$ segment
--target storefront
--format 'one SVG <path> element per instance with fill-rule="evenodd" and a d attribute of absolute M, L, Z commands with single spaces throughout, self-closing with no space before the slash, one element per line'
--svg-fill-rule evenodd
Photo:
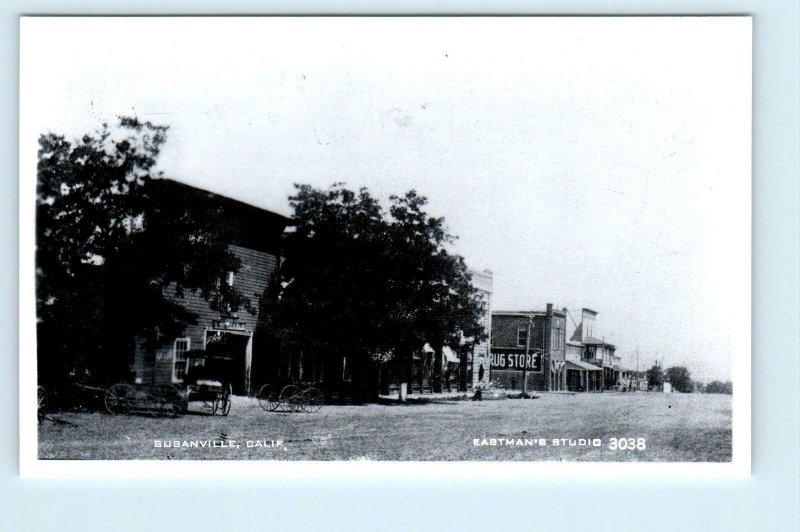
<path fill-rule="evenodd" d="M 570 391 L 584 392 L 595 391 L 601 391 L 603 386 L 602 379 L 603 369 L 587 362 L 575 360 L 567 360 L 566 364 L 567 380 L 567 389 Z"/>

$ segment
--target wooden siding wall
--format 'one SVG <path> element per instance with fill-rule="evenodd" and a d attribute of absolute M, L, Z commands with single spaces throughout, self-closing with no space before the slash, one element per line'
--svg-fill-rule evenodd
<path fill-rule="evenodd" d="M 250 301 L 257 313 L 251 314 L 244 308 L 237 310 L 238 321 L 244 324 L 245 332 L 251 334 L 255 331 L 258 316 L 260 299 L 267 287 L 278 263 L 278 258 L 273 254 L 230 244 L 229 250 L 241 260 L 241 266 L 234 279 L 234 284 Z M 173 353 L 174 338 L 165 338 L 163 344 L 153 354 L 145 351 L 142 340 L 137 340 L 134 370 L 139 381 L 145 383 L 172 383 Z M 196 324 L 188 325 L 181 338 L 190 337 L 190 349 L 204 349 L 205 332 L 212 327 L 212 320 L 217 320 L 221 317 L 200 294 L 195 292 L 185 292 L 181 298 L 177 296 L 172 286 L 165 291 L 167 296 L 172 297 L 198 316 Z"/>

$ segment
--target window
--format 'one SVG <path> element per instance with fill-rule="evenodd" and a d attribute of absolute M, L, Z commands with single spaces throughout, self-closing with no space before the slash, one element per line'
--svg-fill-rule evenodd
<path fill-rule="evenodd" d="M 519 327 L 517 331 L 517 345 L 521 347 L 526 347 L 528 338 L 528 331 L 526 327 Z"/>
<path fill-rule="evenodd" d="M 226 284 L 229 286 L 233 286 L 235 277 L 235 275 L 233 271 L 228 271 L 226 275 Z"/>
<path fill-rule="evenodd" d="M 187 359 L 186 354 L 190 349 L 191 339 L 187 337 L 185 338 L 178 338 L 174 341 L 173 352 L 173 381 L 181 382 L 185 377 L 187 370 Z"/>

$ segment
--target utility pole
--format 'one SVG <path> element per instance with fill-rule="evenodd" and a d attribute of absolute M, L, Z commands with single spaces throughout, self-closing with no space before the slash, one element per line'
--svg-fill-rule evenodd
<path fill-rule="evenodd" d="M 640 386 L 639 365 L 639 349 L 637 345 L 636 350 L 636 371 L 635 375 L 636 383 L 636 391 L 640 391 Z"/>
<path fill-rule="evenodd" d="M 532 314 L 528 314 L 528 318 L 525 355 L 523 361 L 523 372 L 522 397 L 523 399 L 527 398 L 527 363 L 530 352 L 531 327 L 532 321 Z"/>

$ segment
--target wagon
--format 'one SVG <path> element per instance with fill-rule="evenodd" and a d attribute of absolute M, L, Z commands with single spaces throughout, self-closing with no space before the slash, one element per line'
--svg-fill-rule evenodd
<path fill-rule="evenodd" d="M 117 383 L 106 390 L 104 401 L 106 409 L 110 414 L 124 414 L 137 413 L 155 416 L 175 416 L 188 411 L 191 403 L 201 403 L 204 411 L 225 416 L 230 412 L 232 389 L 231 382 L 232 358 L 200 350 L 186 352 L 189 369 L 181 384 L 139 384 Z"/>
<path fill-rule="evenodd" d="M 187 352 L 189 370 L 184 380 L 186 408 L 190 402 L 202 402 L 204 409 L 213 415 L 217 414 L 227 416 L 231 408 L 232 386 L 231 379 L 234 363 L 234 358 L 218 354 L 213 354 L 208 351 L 195 350 Z"/>
<path fill-rule="evenodd" d="M 270 384 L 265 384 L 259 391 L 257 398 L 259 404 L 265 411 L 274 412 L 304 412 L 311 413 L 318 412 L 322 407 L 324 403 L 324 395 L 320 390 L 314 387 L 308 387 L 304 389 L 297 385 L 293 384 L 289 384 L 281 388 Z"/>
<path fill-rule="evenodd" d="M 168 415 L 175 416 L 183 410 L 183 400 L 180 390 L 172 385 L 145 385 L 139 384 L 117 383 L 108 388 L 104 397 L 104 404 L 107 411 L 112 414 L 130 414 L 135 413 L 148 414 L 153 416 Z"/>

